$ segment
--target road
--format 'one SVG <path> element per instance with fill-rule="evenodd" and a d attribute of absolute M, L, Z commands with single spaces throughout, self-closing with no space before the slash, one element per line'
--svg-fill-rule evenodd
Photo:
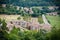
<path fill-rule="evenodd" d="M 46 18 L 44 14 L 43 13 L 42 17 L 45 24 L 49 24 L 47 19 Z"/>

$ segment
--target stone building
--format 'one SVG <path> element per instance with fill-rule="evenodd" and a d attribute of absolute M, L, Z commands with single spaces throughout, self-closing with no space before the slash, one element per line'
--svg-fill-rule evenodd
<path fill-rule="evenodd" d="M 53 12 L 49 13 L 45 13 L 48 15 L 52 15 L 55 16 L 59 14 L 56 12 Z"/>
<path fill-rule="evenodd" d="M 18 20 L 12 20 L 8 22 L 7 21 L 7 26 L 9 30 L 13 30 L 12 29 L 15 25 L 16 28 L 20 28 L 21 27 L 26 28 L 30 30 L 39 30 L 40 24 L 39 23 L 29 22 Z"/>
<path fill-rule="evenodd" d="M 50 29 L 50 25 L 44 24 L 39 24 L 39 22 L 36 22 L 32 21 L 34 22 L 29 22 L 22 20 L 12 20 L 7 22 L 7 26 L 10 31 L 14 28 L 12 27 L 20 28 L 20 29 L 25 28 L 29 30 L 36 30 L 37 31 L 41 29 L 46 29 L 49 30 Z M 22 27 L 23 28 L 21 28 L 21 27 Z M 47 28 L 48 28 L 49 29 L 47 29 Z"/>
<path fill-rule="evenodd" d="M 20 7 L 19 6 L 15 6 L 17 7 L 17 9 L 18 11 Z"/>
<path fill-rule="evenodd" d="M 6 7 L 6 4 L 2 4 L 2 7 Z"/>

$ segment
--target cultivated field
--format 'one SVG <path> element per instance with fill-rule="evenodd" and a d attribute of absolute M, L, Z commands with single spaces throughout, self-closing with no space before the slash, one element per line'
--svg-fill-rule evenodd
<path fill-rule="evenodd" d="M 60 27 L 60 17 L 58 16 L 48 16 L 46 15 L 47 18 L 50 23 L 53 27 Z"/>
<path fill-rule="evenodd" d="M 19 18 L 20 16 L 22 21 L 22 17 L 19 15 L 0 15 L 1 20 L 2 19 L 5 19 L 6 21 L 13 20 L 17 20 L 18 16 Z"/>
<path fill-rule="evenodd" d="M 13 20 L 17 20 L 18 17 L 21 17 L 21 20 L 23 20 L 23 17 L 19 15 L 0 15 L 1 20 L 2 19 L 5 19 L 7 21 Z M 34 18 L 32 16 L 30 21 L 38 22 L 38 18 Z"/>

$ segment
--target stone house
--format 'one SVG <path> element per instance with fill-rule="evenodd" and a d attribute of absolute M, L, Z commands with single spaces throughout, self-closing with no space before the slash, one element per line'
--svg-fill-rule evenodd
<path fill-rule="evenodd" d="M 7 22 L 7 26 L 9 30 L 11 31 L 15 25 L 16 28 L 20 28 L 21 29 L 21 26 L 22 28 L 25 28 L 29 30 L 35 30 L 37 31 L 41 29 L 47 29 L 47 30 L 50 29 L 50 25 L 47 24 L 39 24 L 39 22 L 28 22 L 23 20 L 12 20 Z M 48 28 L 48 29 L 47 28 Z"/>
<path fill-rule="evenodd" d="M 28 13 L 29 9 L 30 8 L 24 7 L 24 11 Z"/>
<path fill-rule="evenodd" d="M 55 16 L 59 14 L 56 12 L 53 12 L 49 13 L 45 13 L 48 15 L 52 15 Z"/>
<path fill-rule="evenodd" d="M 37 30 L 37 32 L 40 28 L 40 24 L 37 22 L 38 23 L 33 22 L 28 22 L 27 25 L 27 29 L 32 30 Z"/>
<path fill-rule="evenodd" d="M 34 13 L 32 9 L 33 8 L 29 8 L 29 13 L 32 14 Z"/>
<path fill-rule="evenodd" d="M 43 29 L 47 31 L 51 30 L 51 25 L 49 24 L 42 24 L 41 27 L 42 25 L 41 29 Z"/>
<path fill-rule="evenodd" d="M 21 27 L 26 28 L 30 30 L 39 30 L 40 28 L 39 29 L 40 25 L 39 23 L 28 22 L 19 20 L 13 20 L 8 22 L 7 21 L 7 26 L 9 30 L 13 30 L 12 29 L 15 25 L 16 28 L 20 28 Z"/>
<path fill-rule="evenodd" d="M 52 6 L 47 7 L 51 10 L 55 10 L 55 8 L 56 7 Z"/>
<path fill-rule="evenodd" d="M 6 4 L 2 4 L 2 7 L 6 7 Z"/>
<path fill-rule="evenodd" d="M 18 10 L 21 8 L 19 6 L 15 6 L 17 7 L 17 11 Z"/>
<path fill-rule="evenodd" d="M 33 14 L 32 8 L 30 8 L 24 7 L 24 11 L 28 13 Z"/>
<path fill-rule="evenodd" d="M 11 28 L 11 31 L 14 26 L 17 28 L 24 27 L 26 27 L 26 22 L 24 21 L 16 20 L 12 20 L 7 22 L 7 26 L 10 31 Z"/>

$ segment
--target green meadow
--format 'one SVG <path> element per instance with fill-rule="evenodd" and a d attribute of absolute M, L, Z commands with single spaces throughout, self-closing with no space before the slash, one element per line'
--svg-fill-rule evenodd
<path fill-rule="evenodd" d="M 54 27 L 60 27 L 60 17 L 58 16 L 50 16 L 46 15 L 47 18 L 50 24 Z"/>

